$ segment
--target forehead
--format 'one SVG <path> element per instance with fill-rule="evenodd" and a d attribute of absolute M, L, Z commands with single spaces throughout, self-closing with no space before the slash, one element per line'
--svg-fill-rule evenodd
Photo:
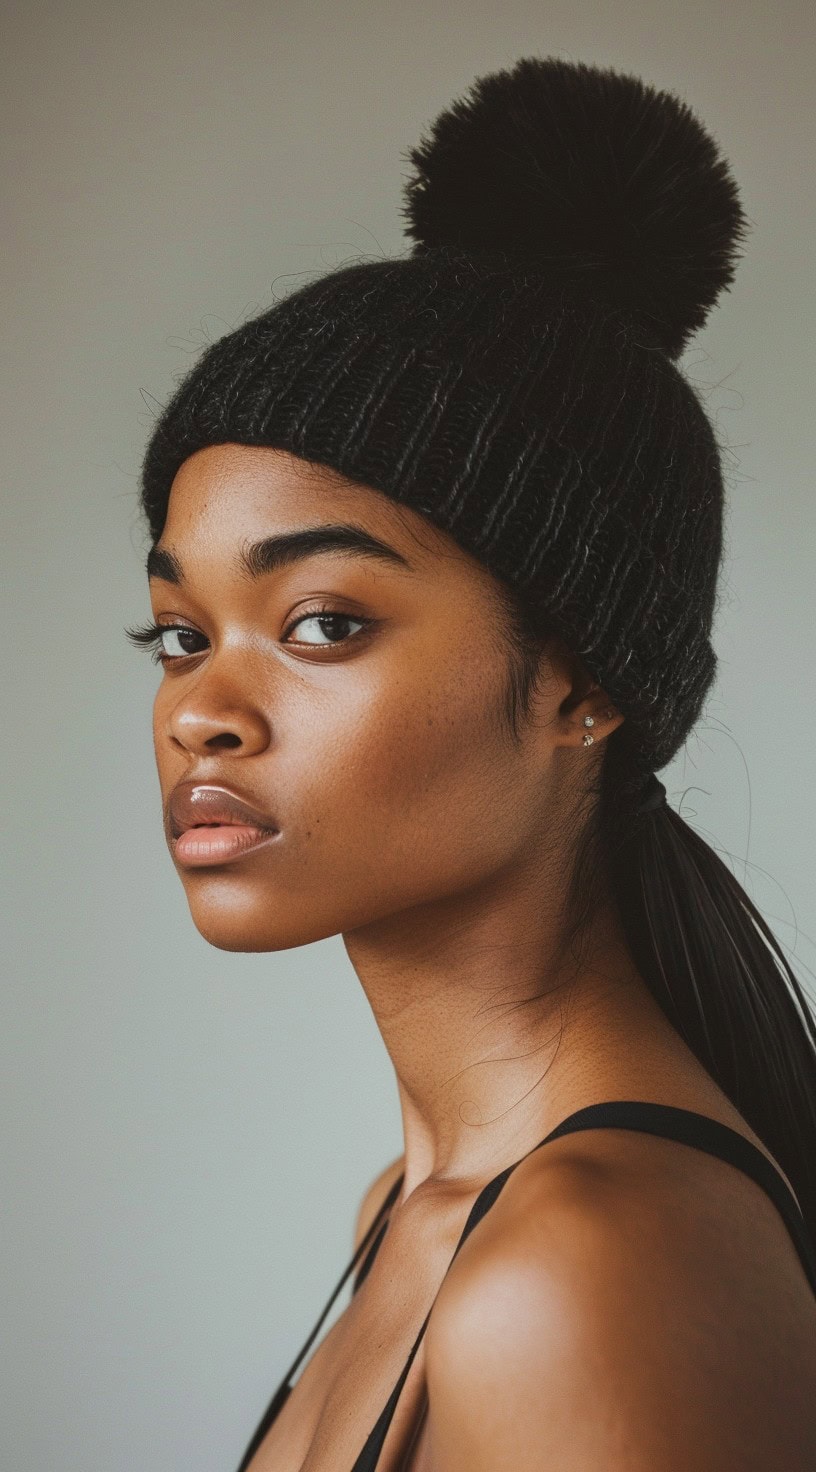
<path fill-rule="evenodd" d="M 452 596 L 494 600 L 497 582 L 486 566 L 427 517 L 370 486 L 350 480 L 334 470 L 276 448 L 227 444 L 208 446 L 185 459 L 173 481 L 164 528 L 156 548 L 149 552 L 147 570 L 153 588 L 159 579 L 177 584 L 201 576 L 245 582 L 261 582 L 261 574 L 304 556 L 319 545 L 335 544 L 338 528 L 342 542 L 359 550 L 359 537 L 382 544 L 379 552 L 366 547 L 354 563 L 360 568 L 386 567 L 443 600 Z M 382 546 L 395 555 L 381 557 Z"/>
<path fill-rule="evenodd" d="M 335 470 L 273 447 L 220 444 L 200 449 L 181 464 L 172 485 L 161 543 L 174 545 L 214 537 L 234 544 L 250 536 L 348 517 L 386 536 L 396 545 L 423 549 L 428 555 L 457 544 L 424 517 L 369 486 L 348 479 Z"/>

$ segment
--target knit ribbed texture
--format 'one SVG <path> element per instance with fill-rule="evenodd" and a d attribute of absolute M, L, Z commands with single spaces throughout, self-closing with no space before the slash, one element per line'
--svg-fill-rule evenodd
<path fill-rule="evenodd" d="M 509 584 L 534 590 L 552 627 L 578 655 L 628 721 L 637 763 L 644 773 L 668 763 L 696 721 L 717 666 L 710 638 L 721 549 L 723 492 L 719 453 L 710 423 L 695 393 L 673 362 L 625 311 L 595 300 L 558 277 L 501 257 L 437 249 L 402 259 L 354 264 L 310 283 L 210 346 L 181 383 L 154 428 L 144 459 L 141 500 L 155 541 L 162 533 L 173 475 L 188 456 L 206 445 L 228 442 L 278 447 L 328 466 L 419 511 Z"/>

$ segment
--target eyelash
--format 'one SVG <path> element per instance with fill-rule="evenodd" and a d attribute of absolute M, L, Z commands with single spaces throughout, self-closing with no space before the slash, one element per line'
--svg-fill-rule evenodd
<path fill-rule="evenodd" d="M 166 666 L 191 658 L 202 651 L 192 652 L 186 655 L 168 655 L 162 651 L 161 640 L 166 632 L 184 632 L 200 636 L 196 630 L 182 624 L 160 624 L 152 622 L 125 631 L 126 637 L 137 648 L 152 652 L 151 657 L 154 663 L 160 663 Z M 324 605 L 299 615 L 284 631 L 284 638 L 303 621 L 331 617 L 339 618 L 362 625 L 357 635 L 353 634 L 346 639 L 336 640 L 336 644 L 348 643 L 365 632 L 374 621 L 370 618 L 355 617 L 330 605 Z M 308 646 L 315 648 L 331 648 L 332 643 Z"/>

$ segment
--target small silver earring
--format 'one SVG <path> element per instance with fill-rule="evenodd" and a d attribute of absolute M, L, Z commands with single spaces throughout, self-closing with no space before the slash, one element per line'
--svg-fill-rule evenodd
<path fill-rule="evenodd" d="M 583 736 L 583 744 L 588 747 L 590 745 L 595 741 L 593 735 L 586 731 Z"/>
<path fill-rule="evenodd" d="M 595 723 L 594 718 L 590 715 L 586 715 L 583 719 L 583 724 L 587 727 L 592 727 Z"/>

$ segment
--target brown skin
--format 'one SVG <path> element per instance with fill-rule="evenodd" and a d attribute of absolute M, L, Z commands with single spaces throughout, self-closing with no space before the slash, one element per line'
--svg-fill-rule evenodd
<path fill-rule="evenodd" d="M 439 1286 L 477 1190 L 574 1110 L 605 1098 L 648 1098 L 709 1113 L 764 1147 L 671 1028 L 639 976 L 605 896 L 577 964 L 562 962 L 560 911 L 576 838 L 581 785 L 621 717 L 568 649 L 551 644 L 521 741 L 510 736 L 502 708 L 508 662 L 496 582 L 482 566 L 421 516 L 326 469 L 269 448 L 220 444 L 189 457 L 175 478 L 160 546 L 175 553 L 185 573 L 183 586 L 151 579 L 154 618 L 193 629 L 192 654 L 167 669 L 154 704 L 154 741 L 165 811 L 172 787 L 189 778 L 231 786 L 277 820 L 276 843 L 224 866 L 179 870 L 195 925 L 208 942 L 227 951 L 277 951 L 341 933 L 396 1070 L 406 1152 L 374 1185 L 360 1212 L 361 1233 L 397 1172 L 406 1176 L 382 1249 L 361 1291 L 316 1350 L 252 1466 L 258 1472 L 347 1472 L 388 1395 Z M 763 1325 L 785 1291 L 782 1343 L 806 1355 L 809 1300 L 784 1224 L 755 1183 L 697 1151 L 670 1142 L 602 1130 L 556 1142 L 521 1164 L 449 1273 L 386 1443 L 381 1472 L 490 1472 L 541 1469 L 544 1425 L 560 1427 L 546 1454 L 547 1470 L 702 1467 L 700 1417 L 678 1410 L 668 1450 L 655 1452 L 666 1392 L 660 1374 L 633 1379 L 625 1400 L 651 1459 L 637 1461 L 609 1435 L 601 1406 L 592 1441 L 581 1401 L 564 1392 L 564 1343 L 577 1346 L 575 1364 L 638 1364 L 637 1339 L 660 1361 L 650 1328 L 719 1281 L 729 1224 L 759 1223 L 739 1250 L 761 1254 Z M 337 552 L 314 556 L 251 581 L 233 568 L 242 544 L 276 533 L 340 520 L 353 523 L 399 550 L 411 569 Z M 654 1278 L 657 1309 L 647 1324 L 620 1321 L 621 1294 L 637 1291 L 621 1241 L 639 1213 L 651 1224 L 636 1259 Z M 731 1333 L 751 1280 L 748 1257 L 721 1347 L 740 1386 L 754 1388 L 756 1357 L 749 1338 Z M 705 1422 L 732 1434 L 734 1377 L 717 1379 L 716 1332 Z M 666 1374 L 689 1371 L 697 1320 L 675 1327 Z M 678 1208 L 703 1189 L 717 1206 L 707 1230 Z M 580 1459 L 568 1460 L 570 1418 L 585 1427 Z M 407 1452 L 427 1376 L 431 1410 Z M 313 614 L 324 601 L 339 616 L 373 623 L 320 623 Z M 524 1352 L 501 1357 L 509 1321 Z M 801 1434 L 816 1435 L 793 1404 L 786 1408 Z M 607 1262 L 618 1292 L 599 1294 Z M 594 746 L 582 745 L 587 714 L 594 718 Z M 760 1467 L 735 1455 L 717 1467 Z"/>

